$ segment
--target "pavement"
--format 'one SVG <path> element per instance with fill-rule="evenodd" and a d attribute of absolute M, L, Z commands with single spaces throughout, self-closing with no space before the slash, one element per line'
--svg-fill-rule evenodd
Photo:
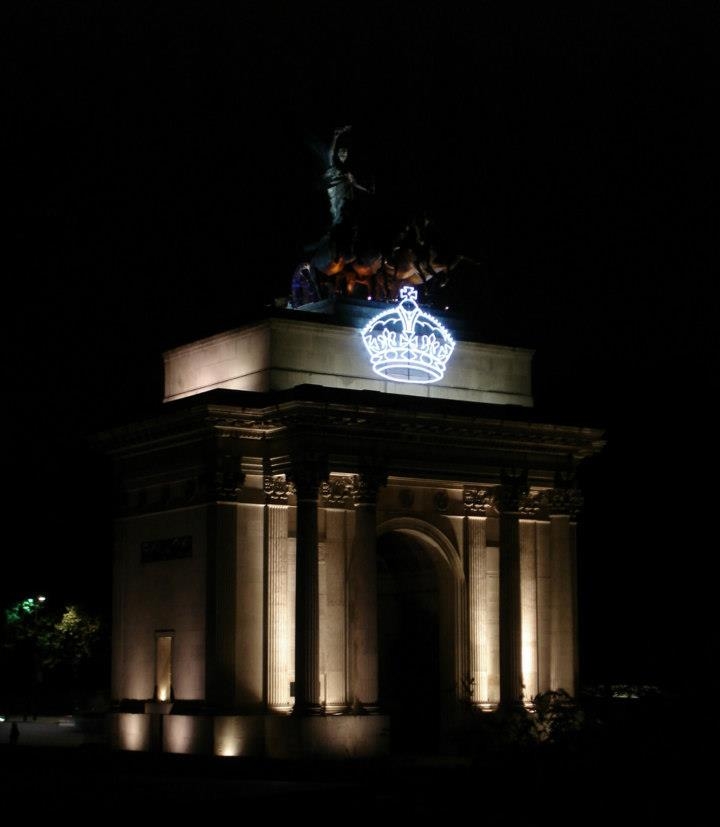
<path fill-rule="evenodd" d="M 64 716 L 41 716 L 24 718 L 20 716 L 11 716 L 0 722 L 0 744 L 10 744 L 11 723 L 16 722 L 19 732 L 17 745 L 39 747 L 76 747 L 95 744 L 100 745 L 107 742 L 104 724 L 101 718 L 92 719 L 85 716 L 62 715 Z"/>
<path fill-rule="evenodd" d="M 614 826 L 645 824 L 674 815 L 688 825 L 711 823 L 706 817 L 709 765 L 684 742 L 670 742 L 662 749 L 662 730 L 650 741 L 636 739 L 582 752 L 541 752 L 465 757 L 422 755 L 395 755 L 372 761 L 277 761 L 259 759 L 111 751 L 105 736 L 102 718 L 44 717 L 29 720 L 15 719 L 19 729 L 17 744 L 10 744 L 11 719 L 0 723 L 0 787 L 7 809 L 10 798 L 22 803 L 34 819 L 70 814 L 75 822 L 94 823 L 110 815 L 134 818 L 148 806 L 159 804 L 163 813 L 184 817 L 195 811 L 207 817 L 211 805 L 236 805 L 243 816 L 258 816 L 272 824 L 281 819 L 323 821 L 340 819 L 344 825 L 400 819 L 433 824 L 452 818 L 481 821 L 484 827 L 507 825 L 523 827 L 610 823 Z"/>

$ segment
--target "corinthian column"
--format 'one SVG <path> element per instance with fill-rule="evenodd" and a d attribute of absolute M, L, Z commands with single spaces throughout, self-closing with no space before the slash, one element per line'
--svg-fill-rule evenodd
<path fill-rule="evenodd" d="M 537 525 L 535 520 L 521 519 L 519 523 L 520 557 L 520 591 L 521 609 L 522 671 L 523 701 L 527 706 L 538 693 L 538 589 L 537 566 Z"/>
<path fill-rule="evenodd" d="M 268 503 L 266 508 L 267 568 L 267 706 L 272 711 L 287 711 L 290 706 L 290 638 L 291 620 L 289 612 L 288 575 L 288 511 L 287 500 L 288 484 L 281 478 L 266 478 L 265 487 Z"/>
<path fill-rule="evenodd" d="M 550 553 L 550 524 L 548 519 L 545 517 L 536 523 L 537 533 L 536 559 L 537 563 L 537 642 L 538 664 L 538 692 L 543 693 L 551 690 L 551 635 L 550 631 L 551 615 L 551 576 Z"/>
<path fill-rule="evenodd" d="M 500 492 L 501 511 L 500 524 L 500 701 L 503 706 L 511 706 L 521 703 L 522 694 L 521 629 L 520 552 L 519 524 L 520 502 L 527 489 L 526 475 L 504 477 Z"/>
<path fill-rule="evenodd" d="M 297 499 L 296 588 L 295 669 L 295 700 L 293 714 L 319 714 L 322 710 L 321 706 L 319 668 L 319 597 L 318 568 L 318 502 L 320 481 L 327 475 L 315 460 L 307 460 L 294 465 L 292 473 Z"/>
<path fill-rule="evenodd" d="M 575 627 L 574 562 L 572 558 L 572 547 L 569 515 L 551 515 L 550 520 L 550 532 L 552 571 L 551 586 L 551 684 L 553 689 L 563 689 L 573 696 L 576 690 L 575 683 L 576 666 Z"/>
<path fill-rule="evenodd" d="M 469 672 L 471 680 L 471 700 L 473 705 L 483 708 L 494 708 L 499 701 L 499 677 L 500 669 L 499 646 L 499 558 L 497 545 L 489 547 L 487 543 L 487 514 L 496 515 L 494 495 L 486 489 L 467 488 L 464 493 L 466 517 L 466 536 L 468 579 L 469 661 Z"/>
<path fill-rule="evenodd" d="M 354 492 L 356 487 L 354 477 L 336 475 L 321 485 L 321 511 L 325 521 L 324 542 L 320 545 L 325 552 L 325 594 L 322 593 L 323 579 L 321 575 L 320 616 L 321 673 L 324 673 L 325 711 L 329 713 L 347 712 L 350 703 L 348 697 L 348 586 L 347 582 L 349 553 L 348 540 L 354 526 Z"/>
<path fill-rule="evenodd" d="M 548 508 L 550 515 L 550 534 L 551 602 L 550 635 L 551 663 L 550 673 L 551 689 L 563 689 L 571 695 L 576 693 L 578 663 L 576 639 L 576 593 L 575 518 L 582 505 L 582 499 L 578 490 L 570 485 L 557 487 L 548 493 Z"/>
<path fill-rule="evenodd" d="M 348 597 L 349 619 L 348 649 L 349 653 L 349 700 L 354 711 L 373 711 L 377 708 L 378 689 L 377 569 L 376 548 L 376 508 L 378 488 L 385 483 L 386 477 L 381 473 L 361 473 L 355 479 L 355 532 L 350 554 L 348 569 Z"/>

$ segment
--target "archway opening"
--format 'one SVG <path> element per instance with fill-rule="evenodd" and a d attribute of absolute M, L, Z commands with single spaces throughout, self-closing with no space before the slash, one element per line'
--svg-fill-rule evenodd
<path fill-rule="evenodd" d="M 378 613 L 379 697 L 381 708 L 391 715 L 391 746 L 394 751 L 434 751 L 438 748 L 441 720 L 440 618 L 440 583 L 431 552 L 420 542 L 404 533 L 393 531 L 378 538 Z"/>

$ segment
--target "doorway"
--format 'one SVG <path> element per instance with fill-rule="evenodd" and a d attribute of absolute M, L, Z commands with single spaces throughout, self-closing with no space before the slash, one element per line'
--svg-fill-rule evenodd
<path fill-rule="evenodd" d="M 439 748 L 442 712 L 441 646 L 441 593 L 440 582 L 432 551 L 423 543 L 406 533 L 392 530 L 378 538 L 378 640 L 379 698 L 381 709 L 391 716 L 391 749 L 396 752 L 433 752 Z"/>

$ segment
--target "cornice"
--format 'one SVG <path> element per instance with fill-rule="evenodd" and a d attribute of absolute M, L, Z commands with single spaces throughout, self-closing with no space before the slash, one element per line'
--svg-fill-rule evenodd
<path fill-rule="evenodd" d="M 258 405 L 247 405 L 249 393 L 240 392 L 237 405 L 206 400 L 178 409 L 161 411 L 156 417 L 105 432 L 95 439 L 95 445 L 106 454 L 125 457 L 201 441 L 215 434 L 226 438 L 250 441 L 310 440 L 323 445 L 333 440 L 336 446 L 352 441 L 387 445 L 401 456 L 405 448 L 416 452 L 418 442 L 423 442 L 429 452 L 451 450 L 460 454 L 478 450 L 530 455 L 565 455 L 578 460 L 598 452 L 604 444 L 602 431 L 594 428 L 552 424 L 511 417 L 503 418 L 477 415 L 478 406 L 487 411 L 491 406 L 464 405 L 462 414 L 454 412 L 456 405 L 444 410 L 438 407 L 437 400 L 418 400 L 395 396 L 376 404 L 365 404 L 366 392 L 359 392 L 357 405 L 334 400 L 330 389 L 323 389 L 323 399 L 285 399 L 273 404 L 262 404 L 268 395 L 257 394 Z"/>

